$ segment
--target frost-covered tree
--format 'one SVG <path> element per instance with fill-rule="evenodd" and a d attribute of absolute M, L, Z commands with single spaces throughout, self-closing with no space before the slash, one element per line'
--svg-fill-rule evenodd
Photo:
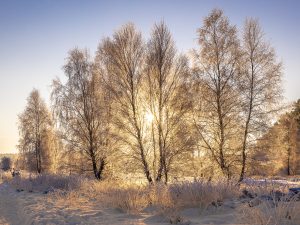
<path fill-rule="evenodd" d="M 149 123 L 149 127 L 151 131 L 150 139 L 152 143 L 154 173 L 153 175 L 158 182 L 164 177 L 166 183 L 168 180 L 168 175 L 174 165 L 178 163 L 183 155 L 191 153 L 194 142 L 191 137 L 191 128 L 188 124 L 186 117 L 191 108 L 191 101 L 188 96 L 188 86 L 187 82 L 190 74 L 188 64 L 186 57 L 180 56 L 177 52 L 175 45 L 170 32 L 163 22 L 154 26 L 147 48 L 146 61 L 146 75 L 145 90 L 147 97 L 147 115 L 153 117 Z"/>
<path fill-rule="evenodd" d="M 238 141 L 237 137 L 240 118 L 239 119 L 240 103 L 240 94 L 237 87 L 237 80 L 239 79 L 237 71 L 237 67 L 240 56 L 240 47 L 236 27 L 230 24 L 228 19 L 221 10 L 215 9 L 204 19 L 203 26 L 198 30 L 199 38 L 200 52 L 195 54 L 196 58 L 195 65 L 195 70 L 198 78 L 197 83 L 199 86 L 198 111 L 196 112 L 195 123 L 202 143 L 202 147 L 208 150 L 213 160 L 224 175 L 229 177 L 233 174 L 231 168 L 236 166 L 238 150 L 237 145 Z"/>
<path fill-rule="evenodd" d="M 29 170 L 34 170 L 38 173 L 44 172 L 49 165 L 49 155 L 51 150 L 45 145 L 46 135 L 48 131 L 52 125 L 51 116 L 47 107 L 38 90 L 34 89 L 29 96 L 27 100 L 27 104 L 24 111 L 19 116 L 19 132 L 20 138 L 18 147 L 20 152 L 23 157 L 25 165 Z"/>
<path fill-rule="evenodd" d="M 86 158 L 91 170 L 93 172 L 96 179 L 102 179 L 103 172 L 106 164 L 109 150 L 109 107 L 109 102 L 105 102 L 104 99 L 99 75 L 87 51 L 76 48 L 70 51 L 66 63 L 63 68 L 68 81 L 64 83 L 57 79 L 53 81 L 52 100 L 54 113 L 58 122 L 61 137 L 66 144 L 69 151 L 78 153 Z"/>
<path fill-rule="evenodd" d="M 245 175 L 247 155 L 251 147 L 266 128 L 270 121 L 270 117 L 279 109 L 278 105 L 281 99 L 282 90 L 281 89 L 282 68 L 281 63 L 277 61 L 276 55 L 274 50 L 267 41 L 265 41 L 263 32 L 257 20 L 249 19 L 245 22 L 243 34 L 242 51 L 243 54 L 240 61 L 240 78 L 239 80 L 243 119 L 243 134 L 241 150 L 242 156 L 242 166 L 239 180 L 242 181 Z"/>
<path fill-rule="evenodd" d="M 112 97 L 113 104 L 112 105 L 114 132 L 115 136 L 121 141 L 123 153 L 133 159 L 135 161 L 131 161 L 131 165 L 135 165 L 142 170 L 149 183 L 154 182 L 150 172 L 150 166 L 148 161 L 149 152 L 145 145 L 145 129 L 144 124 L 145 120 L 143 110 L 143 99 L 141 99 L 143 67 L 144 67 L 144 61 L 145 47 L 143 43 L 141 33 L 137 31 L 133 24 L 127 24 L 113 34 L 112 38 L 107 38 L 102 41 L 99 46 L 97 55 L 99 64 L 105 73 L 104 78 L 107 88 Z"/>

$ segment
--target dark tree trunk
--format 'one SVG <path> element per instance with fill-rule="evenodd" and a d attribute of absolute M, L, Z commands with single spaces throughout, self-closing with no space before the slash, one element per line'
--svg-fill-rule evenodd
<path fill-rule="evenodd" d="M 102 178 L 102 176 L 106 163 L 104 158 L 101 158 L 100 161 L 100 163 L 97 175 L 98 179 L 101 180 Z"/>
<path fill-rule="evenodd" d="M 102 173 L 104 169 L 105 165 L 106 164 L 104 159 L 102 157 L 100 160 L 99 169 L 97 166 L 96 158 L 94 154 L 91 155 L 92 163 L 93 171 L 94 175 L 97 180 L 101 180 L 102 178 Z"/>
<path fill-rule="evenodd" d="M 253 100 L 254 82 L 254 69 L 253 56 L 253 52 L 251 52 L 251 71 L 250 96 L 248 113 L 247 117 L 246 122 L 244 133 L 242 151 L 242 167 L 240 175 L 239 182 L 243 181 L 245 174 L 246 161 L 247 157 L 246 153 L 247 147 L 247 142 L 249 131 L 249 125 L 251 120 L 253 107 Z"/>
<path fill-rule="evenodd" d="M 291 159 L 290 161 L 291 156 L 290 158 L 291 152 L 291 150 L 289 146 L 288 151 L 287 166 L 287 175 L 290 176 L 291 174 L 291 168 L 290 164 L 292 163 L 290 163 Z"/>
<path fill-rule="evenodd" d="M 36 169 L 38 174 L 42 173 L 41 172 L 41 151 L 39 141 L 36 141 L 35 145 L 35 149 L 36 163 Z"/>
<path fill-rule="evenodd" d="M 164 161 L 164 170 L 165 180 L 165 184 L 169 183 L 168 182 L 168 171 L 167 166 L 165 160 Z"/>
<path fill-rule="evenodd" d="M 92 164 L 94 175 L 96 179 L 99 179 L 98 173 L 97 166 L 95 158 L 92 158 Z"/>

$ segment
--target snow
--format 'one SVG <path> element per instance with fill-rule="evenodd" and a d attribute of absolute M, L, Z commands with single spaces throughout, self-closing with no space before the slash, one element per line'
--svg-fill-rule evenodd
<path fill-rule="evenodd" d="M 137 225 L 165 225 L 170 224 L 169 219 L 161 215 L 157 215 L 151 210 L 145 210 L 141 213 L 134 215 L 121 212 L 118 209 L 102 207 L 101 205 L 96 205 L 91 202 L 82 202 L 82 204 L 70 204 L 70 202 L 54 201 L 50 195 L 40 193 L 18 192 L 7 184 L 2 183 L 0 186 L 0 224 L 21 225 L 38 224 L 75 225 L 86 224 L 128 225 L 130 224 Z M 197 209 L 193 208 L 183 210 L 180 217 L 180 224 L 224 224 L 224 220 L 228 224 L 236 224 L 235 219 L 237 211 L 225 204 L 223 208 L 216 209 L 215 206 L 208 210 L 205 216 Z"/>
<path fill-rule="evenodd" d="M 191 225 L 196 224 L 200 225 L 211 224 L 219 225 L 224 224 L 230 225 L 237 224 L 244 224 L 240 221 L 244 207 L 249 207 L 247 203 L 243 202 L 238 199 L 229 199 L 223 202 L 221 207 L 210 206 L 204 210 L 199 208 L 189 208 L 183 209 L 177 214 L 168 218 L 160 214 L 155 213 L 155 209 L 148 207 L 140 213 L 136 214 L 130 214 L 122 212 L 115 208 L 109 208 L 103 205 L 98 201 L 93 202 L 78 198 L 75 202 L 55 199 L 51 194 L 36 193 L 32 193 L 24 191 L 18 192 L 9 184 L 0 182 L 0 224 L 7 225 L 51 224 L 60 225 L 79 225 L 100 224 L 115 225 L 165 225 L 170 224 L 170 220 L 179 224 Z M 256 185 L 273 184 L 295 186 L 300 186 L 300 182 L 283 179 L 274 180 L 272 179 L 246 179 L 244 183 L 250 185 Z"/>
<path fill-rule="evenodd" d="M 299 186 L 300 188 L 300 180 L 298 179 L 291 179 L 291 180 L 280 178 L 282 179 L 273 179 L 269 178 L 261 179 L 247 178 L 242 182 L 248 185 L 257 185 L 255 186 L 262 185 L 271 185 L 288 186 Z"/>

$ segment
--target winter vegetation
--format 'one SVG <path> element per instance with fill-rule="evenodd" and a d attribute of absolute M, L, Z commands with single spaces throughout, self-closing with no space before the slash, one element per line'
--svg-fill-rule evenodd
<path fill-rule="evenodd" d="M 283 69 L 274 49 L 268 41 L 257 19 L 247 18 L 241 31 L 224 14 L 222 10 L 214 9 L 205 18 L 197 31 L 198 47 L 190 55 L 179 54 L 166 22 L 155 23 L 147 41 L 133 23 L 125 24 L 111 35 L 101 40 L 93 58 L 87 49 L 74 48 L 69 51 L 63 69 L 65 79 L 55 78 L 51 85 L 51 105 L 47 105 L 36 88 L 29 94 L 25 108 L 18 116 L 19 136 L 18 157 L 14 162 L 8 157 L 1 158 L 0 192 L 0 224 L 2 211 L 8 204 L 18 211 L 19 217 L 14 217 L 6 211 L 11 224 L 255 224 L 259 225 L 276 224 L 280 225 L 300 224 L 300 155 L 300 100 L 289 105 L 283 105 L 282 86 Z M 20 209 L 13 205 L 12 201 L 19 201 Z"/>
<path fill-rule="evenodd" d="M 289 155 L 295 153 L 298 109 L 294 109 L 278 120 L 278 124 L 272 125 L 283 107 L 281 103 L 282 91 L 282 67 L 276 56 L 275 51 L 265 39 L 262 29 L 256 19 L 246 19 L 243 30 L 238 31 L 221 10 L 215 9 L 204 20 L 202 26 L 197 30 L 199 49 L 194 50 L 192 58 L 178 53 L 171 33 L 165 23 L 161 22 L 154 25 L 149 40 L 145 41 L 133 23 L 125 24 L 110 37 L 105 38 L 99 43 L 95 58 L 91 57 L 87 49 L 74 48 L 69 51 L 63 70 L 66 76 L 63 83 L 59 78 L 53 80 L 50 109 L 35 88 L 28 97 L 26 107 L 19 117 L 20 138 L 18 147 L 20 152 L 20 168 L 36 173 L 63 173 L 92 175 L 99 180 L 107 178 L 124 178 L 129 175 L 153 183 L 162 181 L 166 183 L 176 178 L 188 176 L 212 180 L 218 177 L 237 178 L 241 182 L 247 173 L 251 173 L 250 162 L 256 157 L 259 164 L 258 155 L 268 151 L 262 151 L 264 135 L 269 135 L 278 125 L 284 134 L 276 136 L 281 144 L 285 140 L 287 148 L 285 152 Z M 296 173 L 296 168 L 289 168 L 287 174 Z M 289 163 L 281 166 L 292 167 L 292 158 Z"/>
<path fill-rule="evenodd" d="M 12 166 L 12 162 L 10 158 L 8 157 L 4 157 L 1 159 L 1 163 L 0 166 L 1 164 L 1 168 L 3 171 L 7 171 L 10 170 Z"/>

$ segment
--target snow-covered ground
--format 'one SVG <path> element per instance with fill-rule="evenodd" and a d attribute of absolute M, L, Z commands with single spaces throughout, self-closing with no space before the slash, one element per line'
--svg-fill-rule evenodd
<path fill-rule="evenodd" d="M 41 224 L 66 224 L 71 225 L 80 224 L 85 225 L 92 224 L 125 225 L 133 224 L 138 225 L 165 225 L 170 224 L 169 217 L 168 219 L 161 215 L 155 214 L 150 206 L 137 215 L 132 215 L 124 213 L 117 209 L 104 207 L 92 202 L 83 202 L 80 204 L 75 204 L 73 205 L 68 202 L 56 201 L 49 195 L 41 193 L 29 193 L 24 191 L 18 192 L 7 184 L 2 183 L 0 186 L 0 224 L 18 225 Z M 236 224 L 236 215 L 235 202 L 231 202 L 217 209 L 213 207 L 204 214 L 197 208 L 186 209 L 181 212 L 181 222 L 177 224 Z"/>
<path fill-rule="evenodd" d="M 262 185 L 260 186 L 267 185 L 276 185 L 283 186 L 296 187 L 300 187 L 300 179 L 298 178 L 285 179 L 283 178 L 274 179 L 270 178 L 259 179 L 251 178 L 247 178 L 242 182 L 248 185 Z"/>
<path fill-rule="evenodd" d="M 46 194 L 39 192 L 18 191 L 9 184 L 0 182 L 0 225 L 29 225 L 33 224 L 81 225 L 96 224 L 119 225 L 127 225 L 131 224 L 138 225 L 165 225 L 170 224 L 170 218 L 157 213 L 155 209 L 150 206 L 136 214 L 131 214 L 122 212 L 118 209 L 101 205 L 101 202 L 78 197 L 74 203 L 70 200 L 54 198 L 52 194 Z M 187 225 L 192 224 L 204 225 L 213 224 L 217 225 L 226 224 L 230 225 L 245 224 L 242 217 L 253 208 L 249 208 L 248 202 L 239 198 L 226 199 L 220 206 L 216 207 L 212 205 L 204 210 L 199 208 L 186 208 L 175 214 L 180 215 L 179 219 L 171 217 L 172 223 L 183 224 Z M 284 185 L 299 186 L 300 182 L 296 181 L 261 179 L 248 179 L 244 182 L 250 185 L 261 185 L 267 183 Z"/>
<path fill-rule="evenodd" d="M 6 184 L 0 184 L 0 224 L 22 225 L 37 224 L 90 224 L 140 224 L 142 217 L 127 216 L 127 214 L 121 213 L 116 210 L 110 209 L 104 209 L 100 207 L 93 207 L 88 204 L 82 205 L 79 207 L 71 207 L 62 203 L 57 204 L 49 199 L 47 195 L 40 193 L 17 192 Z"/>
<path fill-rule="evenodd" d="M 23 209 L 22 199 L 17 196 L 17 194 L 12 191 L 8 184 L 0 184 L 0 224 L 27 224 L 27 216 L 25 216 Z"/>

